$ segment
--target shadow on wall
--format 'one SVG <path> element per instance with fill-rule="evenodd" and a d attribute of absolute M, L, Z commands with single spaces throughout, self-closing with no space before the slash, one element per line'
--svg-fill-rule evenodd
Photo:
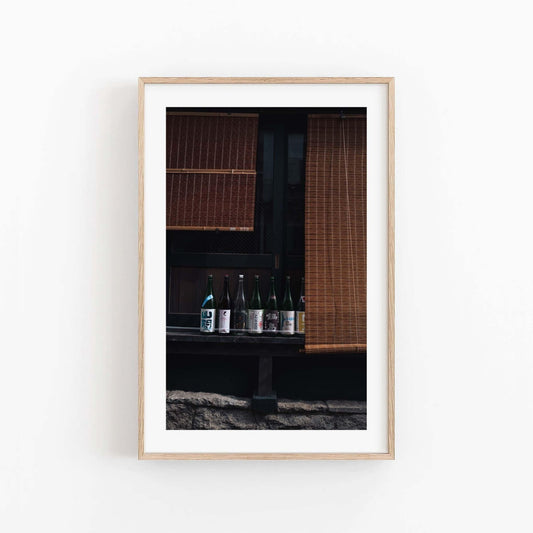
<path fill-rule="evenodd" d="M 89 432 L 90 446 L 102 454 L 137 456 L 137 209 L 138 191 L 137 168 L 137 79 L 132 79 L 129 83 L 102 87 L 87 104 L 84 112 L 87 130 L 93 134 L 82 149 L 85 162 L 90 167 L 92 206 L 96 211 L 90 219 L 90 248 L 85 249 L 88 266 L 85 271 L 90 273 L 94 296 L 85 300 L 92 306 L 88 314 L 92 336 L 97 332 L 98 338 L 91 342 L 91 377 L 92 405 L 88 422 L 93 429 Z"/>

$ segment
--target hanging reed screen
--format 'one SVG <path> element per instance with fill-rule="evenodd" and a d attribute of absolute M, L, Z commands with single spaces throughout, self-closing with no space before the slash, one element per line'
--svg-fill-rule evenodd
<path fill-rule="evenodd" d="M 258 114 L 201 113 L 167 112 L 167 170 L 166 219 L 167 229 L 192 230 L 254 231 L 256 169 Z"/>
<path fill-rule="evenodd" d="M 366 141 L 366 117 L 358 116 L 321 115 L 309 115 L 308 126 L 306 167 L 305 264 L 306 288 L 306 352 L 354 351 L 366 349 Z"/>

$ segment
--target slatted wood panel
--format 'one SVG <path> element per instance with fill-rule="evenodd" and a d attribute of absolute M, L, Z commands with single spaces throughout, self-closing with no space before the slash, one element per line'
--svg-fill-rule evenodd
<path fill-rule="evenodd" d="M 306 266 L 306 351 L 342 351 L 366 349 L 366 123 L 366 118 L 356 117 L 333 117 L 321 118 L 310 115 L 308 122 L 306 173 Z"/>
<path fill-rule="evenodd" d="M 228 175 L 223 174 L 175 173 L 168 173 L 167 178 L 167 228 L 194 230 L 253 231 L 254 225 L 255 189 L 256 178 L 255 174 Z"/>
<path fill-rule="evenodd" d="M 254 231 L 254 221 L 258 116 L 251 114 L 246 115 L 213 113 L 176 113 L 168 112 L 167 119 L 167 229 Z"/>

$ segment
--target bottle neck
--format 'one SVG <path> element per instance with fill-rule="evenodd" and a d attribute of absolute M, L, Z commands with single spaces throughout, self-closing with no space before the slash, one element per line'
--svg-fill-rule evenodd
<path fill-rule="evenodd" d="M 213 289 L 213 281 L 212 277 L 209 277 L 205 294 L 203 302 L 201 307 L 210 309 L 216 307 L 215 296 L 214 298 Z"/>
<path fill-rule="evenodd" d="M 275 286 L 275 280 L 272 279 L 271 282 L 270 286 L 269 299 L 276 299 Z"/>
<path fill-rule="evenodd" d="M 286 279 L 285 290 L 284 299 L 284 303 L 292 303 L 292 299 L 290 287 L 290 278 Z"/>
<path fill-rule="evenodd" d="M 239 277 L 238 286 L 237 298 L 242 299 L 240 298 L 244 299 L 244 281 L 241 277 L 240 279 Z"/>
<path fill-rule="evenodd" d="M 250 301 L 250 308 L 255 309 L 261 309 L 262 305 L 259 284 L 259 280 L 256 276 L 255 281 L 254 288 L 251 300 Z"/>
<path fill-rule="evenodd" d="M 290 284 L 290 280 L 287 280 L 286 282 L 285 289 L 285 293 L 284 297 L 287 298 L 291 296 Z"/>

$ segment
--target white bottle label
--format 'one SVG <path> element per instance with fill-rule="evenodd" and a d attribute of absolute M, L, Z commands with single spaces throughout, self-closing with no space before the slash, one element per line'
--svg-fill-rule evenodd
<path fill-rule="evenodd" d="M 296 330 L 298 334 L 305 334 L 305 311 L 297 311 L 296 314 Z"/>
<path fill-rule="evenodd" d="M 287 335 L 294 335 L 295 319 L 295 311 L 284 311 L 282 310 L 280 314 L 280 323 L 281 321 L 280 329 L 281 333 Z"/>
<path fill-rule="evenodd" d="M 210 333 L 215 331 L 215 321 L 216 309 L 201 309 L 201 323 L 200 328 L 201 332 L 205 332 Z"/>
<path fill-rule="evenodd" d="M 218 311 L 219 327 L 219 333 L 230 333 L 230 320 L 231 312 L 228 308 L 228 310 L 220 310 Z"/>
<path fill-rule="evenodd" d="M 250 333 L 263 333 L 263 322 L 264 310 L 248 310 L 248 329 Z"/>

